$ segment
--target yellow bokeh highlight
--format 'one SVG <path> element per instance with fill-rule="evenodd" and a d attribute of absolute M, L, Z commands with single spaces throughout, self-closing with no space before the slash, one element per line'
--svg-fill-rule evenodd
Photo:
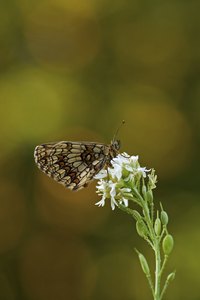
<path fill-rule="evenodd" d="M 53 82 L 50 76 L 36 69 L 27 68 L 20 70 L 18 70 L 0 79 L 0 120 L 1 124 L 0 129 L 1 138 L 2 137 L 7 139 L 8 146 L 13 146 L 20 141 L 28 140 L 32 140 L 39 136 L 45 136 L 49 131 L 54 131 L 56 127 L 60 126 L 63 113 L 62 106 L 62 99 L 59 94 L 59 90 Z"/>
<path fill-rule="evenodd" d="M 86 119 L 91 110 L 91 106 L 85 101 L 86 96 L 88 99 L 88 91 L 76 82 L 71 80 L 63 81 L 59 81 L 58 78 L 38 69 L 26 67 L 9 73 L 4 78 L 0 78 L 0 131 L 1 139 L 6 141 L 6 143 L 2 143 L 0 157 L 6 157 L 22 144 L 27 143 L 36 144 L 41 143 L 45 140 L 59 139 L 60 131 L 63 130 L 63 124 L 70 121 L 79 122 L 80 118 Z"/>

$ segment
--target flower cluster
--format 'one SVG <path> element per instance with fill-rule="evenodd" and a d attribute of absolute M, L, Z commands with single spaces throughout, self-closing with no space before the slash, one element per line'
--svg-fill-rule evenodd
<path fill-rule="evenodd" d="M 95 177 L 95 179 L 99 179 L 97 187 L 97 194 L 103 198 L 95 204 L 99 206 L 104 206 L 106 199 L 110 199 L 111 205 L 113 211 L 117 205 L 122 204 L 127 207 L 128 205 L 128 200 L 131 200 L 133 197 L 133 191 L 135 188 L 139 190 L 141 186 L 141 180 L 144 184 L 144 179 L 148 177 L 148 189 L 152 190 L 155 186 L 156 181 L 157 177 L 154 174 L 154 170 L 149 170 L 145 167 L 141 167 L 138 161 L 138 156 L 130 156 L 126 153 L 122 153 L 115 158 L 111 161 L 111 166 L 106 169 L 100 171 Z"/>

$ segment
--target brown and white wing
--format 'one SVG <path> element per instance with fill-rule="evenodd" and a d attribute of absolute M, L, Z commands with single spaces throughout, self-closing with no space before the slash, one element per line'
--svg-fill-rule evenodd
<path fill-rule="evenodd" d="M 50 177 L 62 184 L 66 187 L 73 190 L 78 190 L 86 186 L 101 169 L 105 166 L 109 152 L 109 146 L 102 144 L 95 143 L 75 142 L 67 142 L 63 142 L 44 144 L 37 146 L 34 153 L 35 161 L 39 168 Z"/>

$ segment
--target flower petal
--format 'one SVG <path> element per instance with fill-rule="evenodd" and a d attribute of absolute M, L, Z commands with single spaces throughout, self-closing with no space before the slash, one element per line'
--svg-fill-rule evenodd
<path fill-rule="evenodd" d="M 105 204 L 105 199 L 103 196 L 102 199 L 98 202 L 94 204 L 97 205 L 99 207 L 103 207 Z"/>
<path fill-rule="evenodd" d="M 99 179 L 106 178 L 108 174 L 107 170 L 103 170 L 105 169 L 102 170 L 94 176 L 94 179 Z"/>

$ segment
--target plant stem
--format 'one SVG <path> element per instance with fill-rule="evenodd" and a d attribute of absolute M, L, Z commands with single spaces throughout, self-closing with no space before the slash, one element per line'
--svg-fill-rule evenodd
<path fill-rule="evenodd" d="M 162 263 L 161 260 L 160 244 L 161 240 L 156 234 L 154 230 L 153 206 L 154 205 L 150 205 L 150 208 L 148 204 L 138 192 L 137 190 L 134 191 L 140 201 L 141 205 L 143 209 L 144 219 L 147 225 L 149 233 L 149 239 L 148 239 L 154 251 L 155 259 L 155 275 L 154 288 L 152 283 L 151 276 L 147 277 L 153 296 L 154 300 L 161 300 L 166 289 L 168 285 L 168 281 L 166 284 L 161 294 L 161 276 L 168 258 L 165 255 L 165 258 L 162 267 L 161 266 Z M 128 208 L 123 208 L 124 212 Z M 131 215 L 131 210 L 127 212 Z"/>
<path fill-rule="evenodd" d="M 151 275 L 147 275 L 149 276 L 146 276 L 151 290 L 152 292 L 153 297 L 154 295 L 154 289 L 151 277 Z"/>
<path fill-rule="evenodd" d="M 168 259 L 168 255 L 165 255 L 164 259 L 160 272 L 160 277 L 162 274 Z"/>
<path fill-rule="evenodd" d="M 154 300 L 161 300 L 160 290 L 161 276 L 161 262 L 160 245 L 160 241 L 158 237 L 156 235 L 153 226 L 153 220 L 152 220 L 150 215 L 150 211 L 146 203 L 147 202 L 143 202 L 143 209 L 146 222 L 148 226 L 151 237 L 152 242 L 155 255 L 155 279 L 154 296 Z"/>
<path fill-rule="evenodd" d="M 161 267 L 161 259 L 159 243 L 158 238 L 155 244 L 155 250 L 154 248 L 155 253 L 155 268 L 156 266 L 155 273 L 155 287 L 154 292 L 155 290 L 154 299 L 154 300 L 158 300 L 162 299 L 160 297 L 160 283 L 161 271 L 160 273 Z"/>

